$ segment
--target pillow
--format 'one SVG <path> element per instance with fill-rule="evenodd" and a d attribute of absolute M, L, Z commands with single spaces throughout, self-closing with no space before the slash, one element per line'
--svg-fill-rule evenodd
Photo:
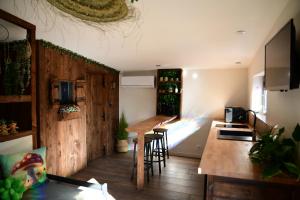
<path fill-rule="evenodd" d="M 2 169 L 4 178 L 11 176 L 22 181 L 26 189 L 32 188 L 46 181 L 46 147 L 41 147 L 43 148 L 36 149 L 29 152 L 25 152 L 13 154 L 5 155 L 0 155 L 0 166 Z"/>

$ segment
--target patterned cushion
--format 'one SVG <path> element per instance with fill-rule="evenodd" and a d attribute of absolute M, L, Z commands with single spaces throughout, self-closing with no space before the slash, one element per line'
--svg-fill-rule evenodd
<path fill-rule="evenodd" d="M 22 180 L 26 189 L 34 187 L 38 185 L 46 180 L 46 147 L 41 147 L 43 148 L 36 149 L 29 152 L 25 152 L 13 154 L 5 155 L 0 155 L 0 165 L 2 169 L 4 177 L 5 178 L 12 176 L 15 178 Z"/>

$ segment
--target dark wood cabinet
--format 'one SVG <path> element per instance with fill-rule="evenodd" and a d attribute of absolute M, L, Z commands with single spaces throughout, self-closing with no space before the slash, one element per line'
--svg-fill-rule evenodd
<path fill-rule="evenodd" d="M 177 115 L 178 118 L 182 117 L 181 116 L 182 93 L 182 69 L 159 69 L 157 75 L 157 109 L 156 111 L 157 115 L 161 115 L 172 116 Z"/>
<path fill-rule="evenodd" d="M 227 199 L 244 200 L 296 200 L 300 199 L 300 186 L 296 185 L 277 184 L 273 183 L 253 181 L 240 179 L 230 178 L 215 176 L 208 176 L 207 179 L 206 196 L 206 200 L 223 200 Z"/>

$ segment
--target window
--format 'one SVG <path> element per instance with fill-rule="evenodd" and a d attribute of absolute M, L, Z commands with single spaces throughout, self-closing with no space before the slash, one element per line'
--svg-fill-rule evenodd
<path fill-rule="evenodd" d="M 264 88 L 263 81 L 264 83 L 264 75 L 263 73 L 259 73 L 253 77 L 252 86 L 252 94 L 251 109 L 261 114 L 266 114 L 267 106 L 267 92 Z"/>

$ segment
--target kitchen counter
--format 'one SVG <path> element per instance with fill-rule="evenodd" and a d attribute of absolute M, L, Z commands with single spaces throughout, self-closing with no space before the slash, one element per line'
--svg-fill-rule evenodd
<path fill-rule="evenodd" d="M 216 176 L 229 178 L 242 179 L 252 181 L 267 182 L 292 185 L 300 185 L 300 183 L 294 179 L 290 178 L 280 177 L 274 177 L 268 180 L 262 179 L 261 174 L 261 169 L 258 165 L 254 165 L 249 158 L 248 153 L 254 142 L 245 141 L 225 140 L 217 139 L 217 132 L 219 128 L 215 127 L 215 125 L 224 122 L 217 121 L 213 121 L 204 151 L 201 160 L 198 170 L 198 174 L 204 174 L 212 176 Z"/>

